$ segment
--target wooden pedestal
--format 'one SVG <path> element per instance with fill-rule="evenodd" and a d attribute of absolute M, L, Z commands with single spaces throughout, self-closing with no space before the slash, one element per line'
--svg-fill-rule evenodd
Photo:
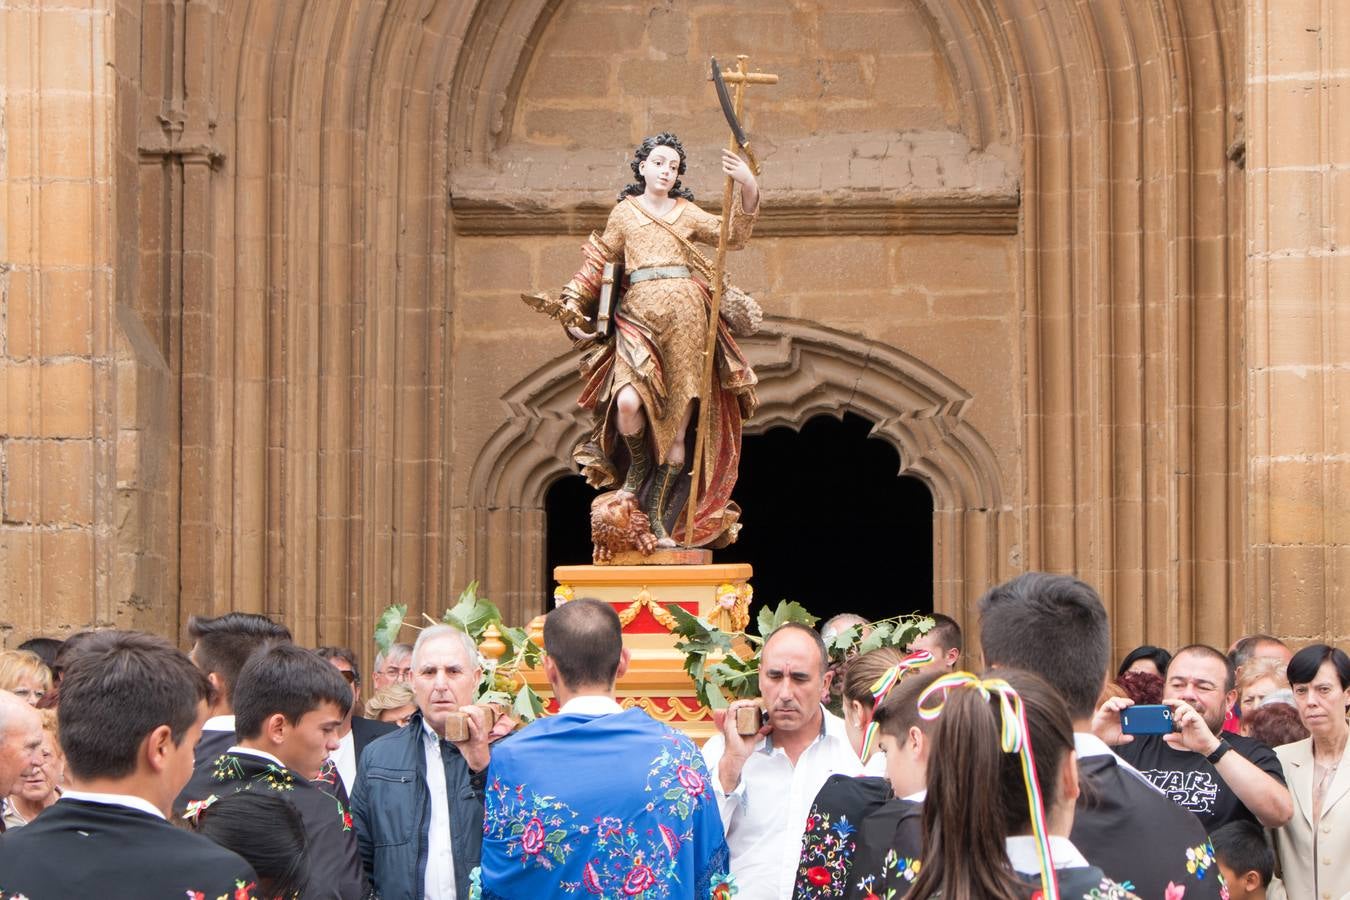
<path fill-rule="evenodd" d="M 673 648 L 677 638 L 670 632 L 676 623 L 665 607 L 672 603 L 727 630 L 743 631 L 748 621 L 748 611 L 753 592 L 748 582 L 753 571 L 747 563 L 672 566 L 650 565 L 563 566 L 555 569 L 557 603 L 588 597 L 610 603 L 619 614 L 630 659 L 628 671 L 615 687 L 618 700 L 626 709 L 637 705 L 659 720 L 680 729 L 701 743 L 716 731 L 711 714 L 694 696 L 692 683 L 683 667 L 683 656 Z M 527 672 L 527 681 L 547 700 L 549 712 L 557 710 L 542 670 Z"/>

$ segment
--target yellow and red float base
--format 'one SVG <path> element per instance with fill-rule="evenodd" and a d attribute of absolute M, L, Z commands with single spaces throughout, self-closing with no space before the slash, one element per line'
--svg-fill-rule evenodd
<path fill-rule="evenodd" d="M 711 713 L 695 696 L 693 684 L 684 667 L 684 656 L 675 649 L 675 619 L 665 608 L 672 603 L 726 631 L 744 631 L 749 619 L 751 565 L 750 564 L 561 566 L 555 569 L 555 602 L 562 603 L 586 596 L 612 605 L 623 624 L 624 643 L 631 655 L 627 672 L 616 686 L 616 697 L 624 708 L 638 707 L 701 743 L 716 732 Z M 558 708 L 541 668 L 524 672 L 527 683 L 544 698 L 549 713 Z M 542 646 L 542 615 L 529 624 L 530 635 Z"/>

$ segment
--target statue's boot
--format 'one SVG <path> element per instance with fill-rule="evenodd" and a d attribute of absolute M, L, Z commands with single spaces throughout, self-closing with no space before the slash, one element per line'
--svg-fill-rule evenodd
<path fill-rule="evenodd" d="M 658 547 L 673 547 L 677 544 L 664 527 L 664 519 L 669 507 L 670 501 L 682 469 L 681 465 L 662 464 L 656 467 L 652 485 L 647 500 L 645 511 L 649 517 L 651 530 L 658 540 Z"/>
<path fill-rule="evenodd" d="M 637 494 L 651 472 L 651 457 L 648 451 L 646 439 L 646 432 L 645 428 L 632 435 L 620 434 L 630 455 L 630 460 L 625 480 L 621 488 L 625 492 Z"/>

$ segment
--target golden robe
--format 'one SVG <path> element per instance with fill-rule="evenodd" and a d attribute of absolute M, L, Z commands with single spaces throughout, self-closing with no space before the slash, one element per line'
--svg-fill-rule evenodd
<path fill-rule="evenodd" d="M 650 267 L 687 266 L 694 277 L 649 279 L 628 287 L 618 305 L 612 337 L 597 344 L 585 340 L 581 368 L 585 387 L 579 402 L 596 416 L 592 433 L 573 453 L 591 485 L 601 489 L 619 484 L 628 464 L 627 451 L 618 435 L 613 408 L 619 389 L 630 384 L 640 397 L 647 421 L 647 441 L 655 464 L 671 449 L 688 406 L 700 399 L 703 348 L 707 339 L 711 295 L 688 248 L 629 197 L 614 208 L 602 235 L 592 235 L 584 249 L 585 264 L 563 290 L 563 297 L 589 317 L 594 315 L 603 264 L 622 260 L 626 273 Z M 739 458 L 741 420 L 754 413 L 756 379 L 723 321 L 719 328 L 713 397 L 709 398 L 709 441 L 703 466 L 693 545 L 728 543 L 735 538 L 739 509 L 729 500 Z M 716 248 L 721 220 L 681 198 L 662 220 L 684 239 Z M 757 214 L 745 214 L 738 189 L 730 213 L 728 249 L 740 249 L 748 242 Z M 685 524 L 676 520 L 688 495 L 688 480 L 681 477 L 666 528 L 680 543 L 687 543 Z M 696 410 L 686 434 L 686 471 L 690 468 L 697 421 Z"/>

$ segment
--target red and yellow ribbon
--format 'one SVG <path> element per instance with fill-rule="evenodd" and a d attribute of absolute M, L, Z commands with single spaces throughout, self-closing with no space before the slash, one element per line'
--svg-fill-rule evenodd
<path fill-rule="evenodd" d="M 925 690 L 918 702 L 920 717 L 930 721 L 939 717 L 945 704 L 947 692 L 954 688 L 968 687 L 978 690 L 986 701 L 997 695 L 1000 707 L 1001 730 L 1000 743 L 1002 752 L 1019 754 L 1030 814 L 1032 829 L 1038 852 L 1042 890 L 1045 900 L 1059 900 L 1058 887 L 1046 829 L 1044 800 L 1040 789 L 1024 704 L 1019 694 L 1008 682 L 999 678 L 982 679 L 968 672 L 956 672 L 941 677 Z M 928 705 L 933 697 L 938 697 L 937 705 Z"/>
<path fill-rule="evenodd" d="M 904 673 L 935 661 L 932 653 L 926 650 L 917 650 L 908 654 L 876 680 L 869 689 L 873 699 L 873 718 L 865 729 L 861 758 L 865 764 L 874 750 L 879 732 L 879 728 L 874 718 L 875 712 L 894 686 L 899 682 Z"/>

